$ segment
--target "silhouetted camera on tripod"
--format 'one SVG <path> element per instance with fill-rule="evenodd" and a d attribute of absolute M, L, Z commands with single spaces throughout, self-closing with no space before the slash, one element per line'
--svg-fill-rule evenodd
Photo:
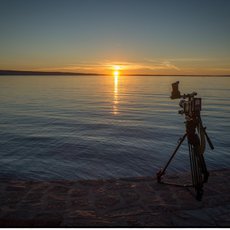
<path fill-rule="evenodd" d="M 171 99 L 181 99 L 179 105 L 182 109 L 177 112 L 185 115 L 185 120 L 186 131 L 183 137 L 179 139 L 179 142 L 175 150 L 164 168 L 160 170 L 157 174 L 157 179 L 158 183 L 162 183 L 167 184 L 183 186 L 192 186 L 195 188 L 197 200 L 201 200 L 203 193 L 203 183 L 208 182 L 209 173 L 207 170 L 206 164 L 204 159 L 205 143 L 206 139 L 211 149 L 215 149 L 212 144 L 211 141 L 206 132 L 206 127 L 203 126 L 200 114 L 201 108 L 201 98 L 196 98 L 197 93 L 193 92 L 190 94 L 183 94 L 182 96 L 178 88 L 179 84 L 179 80 L 178 82 L 172 83 L 172 88 Z M 181 145 L 187 136 L 189 152 L 191 171 L 192 177 L 192 185 L 183 185 L 167 182 L 162 182 L 162 177 L 165 173 L 166 170 L 179 148 Z"/>
<path fill-rule="evenodd" d="M 171 99 L 177 99 L 181 98 L 179 104 L 182 109 L 177 112 L 180 114 L 185 114 L 185 116 L 189 116 L 191 117 L 194 115 L 200 116 L 201 106 L 201 98 L 196 98 L 194 97 L 198 94 L 196 92 L 190 93 L 192 94 L 187 94 L 181 95 L 179 89 L 178 90 L 179 82 L 179 81 L 176 82 L 171 85 L 173 90 L 171 94 Z"/>

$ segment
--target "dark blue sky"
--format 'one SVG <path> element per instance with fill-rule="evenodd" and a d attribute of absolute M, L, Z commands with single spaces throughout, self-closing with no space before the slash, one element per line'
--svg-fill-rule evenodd
<path fill-rule="evenodd" d="M 112 64 L 119 64 L 127 71 L 153 73 L 209 73 L 230 74 L 230 0 L 164 0 L 158 1 L 150 0 L 42 0 L 0 0 L 0 69 L 27 69 L 83 71 L 91 72 L 107 70 Z"/>

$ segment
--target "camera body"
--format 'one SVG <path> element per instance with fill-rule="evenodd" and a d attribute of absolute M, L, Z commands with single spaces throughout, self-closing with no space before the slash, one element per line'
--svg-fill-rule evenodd
<path fill-rule="evenodd" d="M 194 98 L 194 97 L 187 100 L 183 99 L 179 102 L 180 107 L 184 110 L 180 110 L 179 113 L 181 114 L 185 114 L 187 116 L 199 115 L 201 110 L 201 98 Z"/>
<path fill-rule="evenodd" d="M 177 111 L 180 113 L 178 114 L 185 114 L 185 116 L 191 117 L 195 115 L 200 115 L 202 100 L 201 102 L 201 98 L 198 98 L 194 97 L 198 94 L 196 92 L 190 93 L 192 94 L 187 94 L 181 95 L 179 89 L 178 90 L 179 85 L 179 81 L 172 83 L 172 88 L 171 99 L 181 99 L 179 103 L 179 104 L 182 109 L 182 110 Z"/>

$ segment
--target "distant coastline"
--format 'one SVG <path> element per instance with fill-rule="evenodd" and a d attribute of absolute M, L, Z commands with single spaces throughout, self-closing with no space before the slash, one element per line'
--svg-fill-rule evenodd
<path fill-rule="evenodd" d="M 32 75 L 40 76 L 44 75 L 59 76 L 64 75 L 69 76 L 86 75 L 91 76 L 89 75 L 96 76 L 105 76 L 109 74 L 90 73 L 71 72 L 64 72 L 38 71 L 32 71 L 14 70 L 0 70 L 0 75 L 16 76 L 20 76 L 27 75 L 25 76 Z M 199 76 L 206 77 L 217 77 L 215 76 L 224 77 L 230 77 L 230 75 L 211 75 L 205 74 L 207 75 L 196 74 L 198 75 L 192 74 L 170 74 L 172 75 L 166 74 L 121 74 L 124 76 L 186 76 L 184 77 L 188 76 L 201 77 Z"/>
<path fill-rule="evenodd" d="M 100 75 L 102 74 L 90 73 L 80 73 L 64 72 L 57 72 L 41 71 L 29 71 L 13 70 L 0 70 L 0 75 Z"/>

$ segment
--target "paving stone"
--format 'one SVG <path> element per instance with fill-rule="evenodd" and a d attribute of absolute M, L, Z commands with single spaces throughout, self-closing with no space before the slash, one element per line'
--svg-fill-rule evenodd
<path fill-rule="evenodd" d="M 204 193 L 202 201 L 196 201 L 194 188 L 180 187 L 158 184 L 155 177 L 145 177 L 103 180 L 59 181 L 33 182 L 34 181 L 10 181 L 4 180 L 0 181 L 0 227 L 101 227 L 198 227 L 211 227 L 215 226 L 226 227 L 230 227 L 230 193 L 230 170 L 214 171 L 210 173 L 209 182 L 204 185 Z M 191 179 L 189 174 L 169 176 L 169 180 L 175 180 L 181 183 Z"/>

